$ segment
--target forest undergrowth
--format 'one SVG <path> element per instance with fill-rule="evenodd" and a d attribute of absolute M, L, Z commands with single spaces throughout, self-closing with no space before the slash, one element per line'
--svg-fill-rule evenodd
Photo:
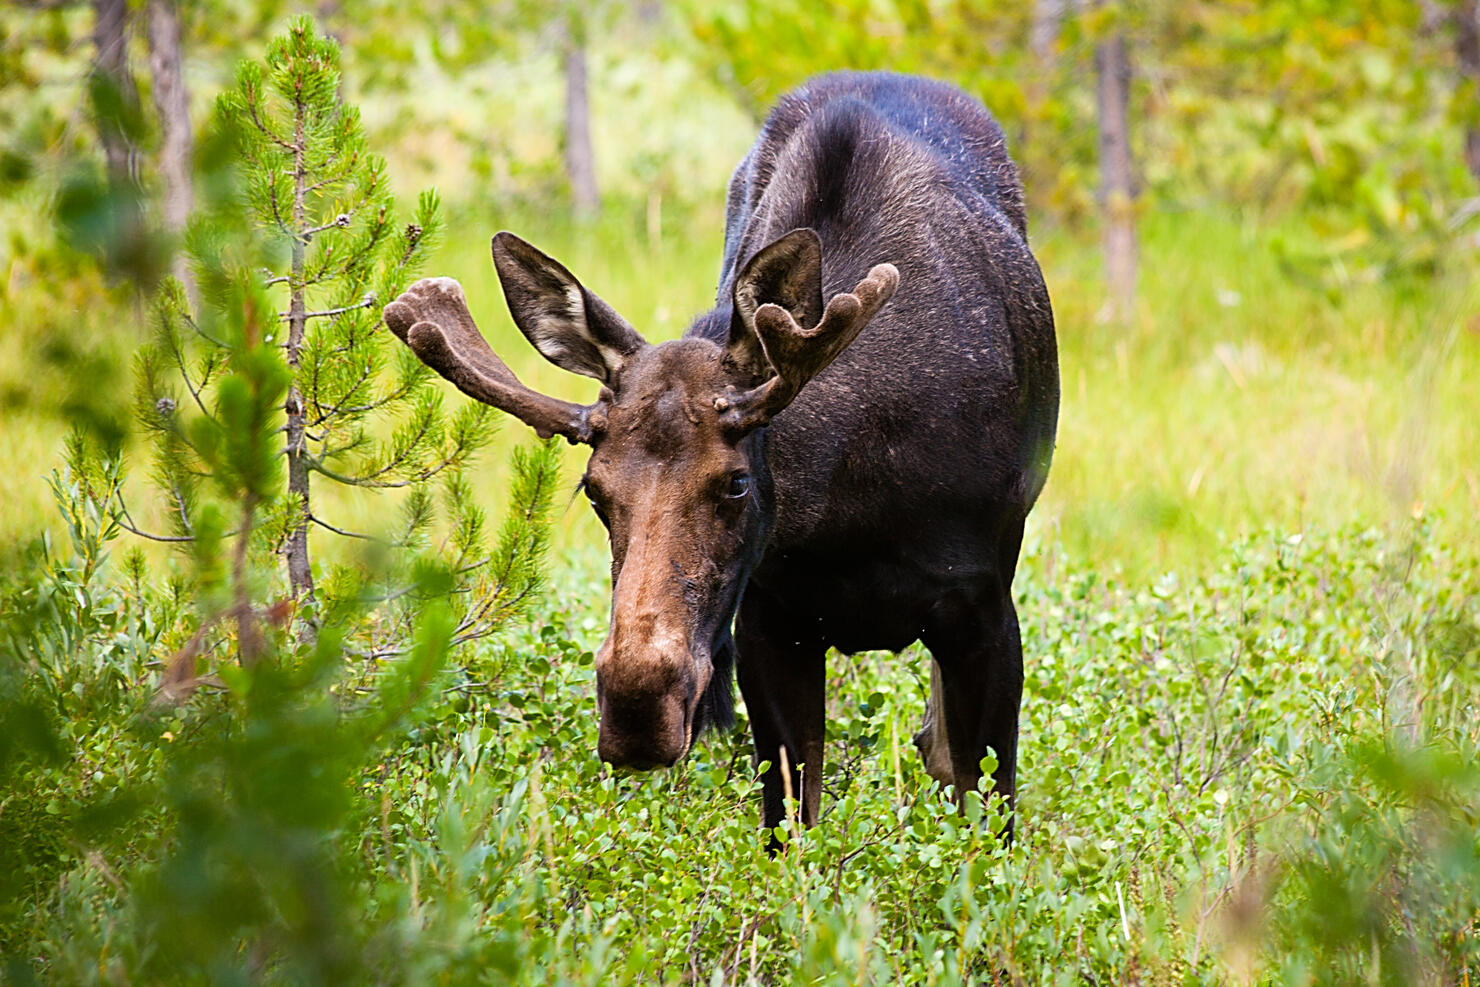
<path fill-rule="evenodd" d="M 971 795 L 961 814 L 923 771 L 909 738 L 922 716 L 928 665 L 924 653 L 831 655 L 824 819 L 769 858 L 758 826 L 759 788 L 744 723 L 703 743 L 674 771 L 615 778 L 596 761 L 592 656 L 605 628 L 605 581 L 594 553 L 561 561 L 548 598 L 523 627 L 442 658 L 436 648 L 378 664 L 286 648 L 277 664 L 220 671 L 188 704 L 161 701 L 155 668 L 180 612 L 167 587 L 140 581 L 88 552 L 106 545 L 82 533 L 79 556 L 53 549 L 6 589 L 8 631 L 19 617 L 54 658 L 11 688 L 0 842 L 9 848 L 0 925 L 9 982 L 528 983 L 958 983 L 1455 983 L 1480 972 L 1477 722 L 1480 590 L 1474 559 L 1450 549 L 1450 520 L 1424 518 L 1398 526 L 1262 534 L 1236 542 L 1203 574 L 1122 583 L 1049 541 L 1030 546 L 1016 584 L 1027 660 L 1016 843 L 999 844 L 1000 801 Z M 27 748 L 19 712 L 41 709 L 52 747 Z"/>

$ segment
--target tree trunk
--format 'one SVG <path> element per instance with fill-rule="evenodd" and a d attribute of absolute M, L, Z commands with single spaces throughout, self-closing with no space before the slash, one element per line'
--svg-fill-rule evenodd
<path fill-rule="evenodd" d="M 1098 80 L 1097 91 L 1101 182 L 1100 191 L 1107 284 L 1109 289 L 1111 314 L 1119 321 L 1129 320 L 1133 311 L 1136 287 L 1137 252 L 1134 201 L 1136 193 L 1129 139 L 1129 89 L 1131 70 L 1124 32 L 1118 27 L 1096 45 L 1095 57 Z"/>
<path fill-rule="evenodd" d="M 565 163 L 575 210 L 578 215 L 592 216 L 600 210 L 600 200 L 590 128 L 590 117 L 584 32 L 574 15 L 567 27 L 564 57 L 564 71 L 566 87 L 565 114 Z"/>
<path fill-rule="evenodd" d="M 1067 12 L 1071 0 L 1035 0 L 1030 31 L 1030 47 L 1041 69 L 1052 70 L 1057 60 L 1055 50 L 1063 19 Z"/>
<path fill-rule="evenodd" d="M 298 384 L 301 350 L 306 332 L 307 318 L 304 280 L 307 243 L 304 232 L 308 227 L 306 202 L 308 177 L 305 159 L 308 136 L 306 132 L 306 107 L 301 103 L 296 107 L 294 142 L 294 196 L 291 222 L 293 234 L 289 277 L 290 305 L 285 353 L 292 378 L 285 400 L 285 427 L 288 494 L 300 511 L 284 549 L 292 594 L 295 600 L 313 599 L 313 582 L 308 544 L 308 529 L 311 515 L 309 466 L 307 445 L 305 403 Z"/>
<path fill-rule="evenodd" d="M 153 96 L 162 138 L 159 159 L 159 171 L 163 187 L 163 220 L 166 229 L 177 237 L 183 233 L 193 207 L 193 191 L 191 165 L 192 139 L 188 91 L 184 81 L 180 23 L 175 0 L 148 0 L 148 43 L 153 84 Z M 185 256 L 177 250 L 173 264 L 174 273 L 187 287 L 191 287 Z"/>
<path fill-rule="evenodd" d="M 325 35 L 343 47 L 341 32 L 337 27 L 342 11 L 342 5 L 341 0 L 319 0 L 316 6 L 316 18 L 320 29 Z"/>
<path fill-rule="evenodd" d="M 95 21 L 94 38 L 96 53 L 94 76 L 91 82 L 92 100 L 111 185 L 116 189 L 135 183 L 137 178 L 137 150 L 132 141 L 130 118 L 137 116 L 138 94 L 128 63 L 129 0 L 94 0 Z"/>
<path fill-rule="evenodd" d="M 1453 12 L 1455 31 L 1455 51 L 1459 69 L 1464 79 L 1470 83 L 1472 97 L 1480 92 L 1480 3 L 1475 0 L 1459 0 Z M 1466 127 L 1464 151 L 1466 164 L 1471 174 L 1480 183 L 1480 123 L 1475 122 L 1477 111 L 1471 107 L 1470 122 Z"/>

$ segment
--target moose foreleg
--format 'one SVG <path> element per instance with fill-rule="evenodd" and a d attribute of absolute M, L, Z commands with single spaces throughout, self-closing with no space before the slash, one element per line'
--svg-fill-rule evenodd
<path fill-rule="evenodd" d="M 814 635 L 804 635 L 792 619 L 753 587 L 748 588 L 736 620 L 737 674 L 750 722 L 757 760 L 771 762 L 763 778 L 763 824 L 772 831 L 786 816 L 785 800 L 789 795 L 800 802 L 800 823 L 810 826 L 817 821 L 820 809 L 825 729 L 825 645 Z"/>

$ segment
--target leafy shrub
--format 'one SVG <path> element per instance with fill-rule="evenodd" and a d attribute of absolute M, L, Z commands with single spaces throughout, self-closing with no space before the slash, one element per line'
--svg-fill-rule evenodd
<path fill-rule="evenodd" d="M 140 714 L 139 683 L 98 703 L 93 728 L 114 738 L 112 785 L 134 794 L 131 825 L 91 831 L 77 825 L 87 801 L 48 827 L 32 812 L 0 819 L 27 834 L 34 857 L 66 844 L 4 928 L 31 971 L 60 982 L 195 981 L 466 983 L 735 981 L 1077 983 L 1456 981 L 1480 968 L 1474 921 L 1480 883 L 1475 820 L 1477 569 L 1446 551 L 1437 525 L 1396 537 L 1363 529 L 1243 542 L 1217 572 L 1129 588 L 1052 551 L 1029 554 L 1018 585 L 1030 671 L 1025 699 L 1018 842 L 998 845 L 998 802 L 972 799 L 962 817 L 922 770 L 908 738 L 923 711 L 925 655 L 833 657 L 824 820 L 771 859 L 757 828 L 759 790 L 744 723 L 660 776 L 612 777 L 594 759 L 593 649 L 603 630 L 604 585 L 594 557 L 568 572 L 533 623 L 462 651 L 460 666 L 439 670 L 430 647 L 366 677 L 325 639 L 306 653 L 281 633 L 269 636 L 284 659 L 237 670 L 187 705 Z M 27 777 L 60 793 L 85 757 L 69 746 L 67 771 L 35 766 Z"/>

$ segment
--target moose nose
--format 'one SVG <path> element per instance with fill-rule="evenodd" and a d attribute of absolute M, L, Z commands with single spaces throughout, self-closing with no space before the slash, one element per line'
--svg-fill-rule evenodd
<path fill-rule="evenodd" d="M 635 700 L 628 697 L 603 696 L 597 748 L 600 759 L 616 768 L 645 771 L 674 765 L 687 750 L 688 740 L 682 698 L 660 694 Z"/>

